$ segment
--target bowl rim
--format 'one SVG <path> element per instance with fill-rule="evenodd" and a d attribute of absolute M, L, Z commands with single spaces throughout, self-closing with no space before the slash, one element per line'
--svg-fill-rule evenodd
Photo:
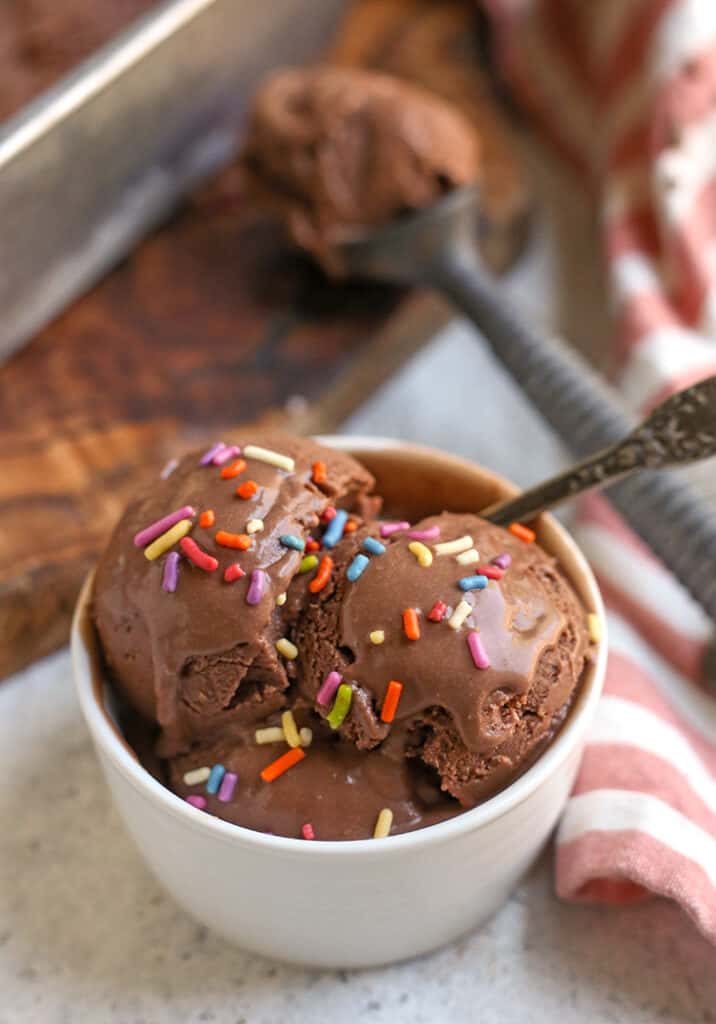
<path fill-rule="evenodd" d="M 307 857 L 388 856 L 451 841 L 494 822 L 525 801 L 559 769 L 577 744 L 593 715 L 603 687 L 608 646 L 604 606 L 596 578 L 576 542 L 567 530 L 549 514 L 543 514 L 563 544 L 569 548 L 583 576 L 591 607 L 602 621 L 602 632 L 590 672 L 555 739 L 528 769 L 505 788 L 482 803 L 447 820 L 376 842 L 371 838 L 355 840 L 321 840 L 313 842 L 256 831 L 218 818 L 193 807 L 152 776 L 141 764 L 124 741 L 95 694 L 92 675 L 92 655 L 85 632 L 92 627 L 88 617 L 94 569 L 86 578 L 77 602 L 72 622 L 71 647 L 74 681 L 81 709 L 96 744 L 129 784 L 165 812 L 180 820 L 188 827 L 237 846 L 251 846 L 274 855 Z M 437 454 L 464 467 L 477 468 L 514 490 L 514 485 L 487 468 L 429 446 L 378 436 L 346 435 L 318 435 L 316 441 L 347 451 L 362 450 L 408 449 L 426 456 Z"/>

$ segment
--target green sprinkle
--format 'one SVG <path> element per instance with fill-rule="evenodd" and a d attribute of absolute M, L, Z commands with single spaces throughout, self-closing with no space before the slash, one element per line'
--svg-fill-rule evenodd
<path fill-rule="evenodd" d="M 343 683 L 339 686 L 333 707 L 327 717 L 327 720 L 332 729 L 336 729 L 342 724 L 348 713 L 351 705 L 352 697 L 352 687 L 348 684 Z"/>
<path fill-rule="evenodd" d="M 301 562 L 299 571 L 303 574 L 309 572 L 318 565 L 318 559 L 316 555 L 311 554 L 304 557 Z"/>

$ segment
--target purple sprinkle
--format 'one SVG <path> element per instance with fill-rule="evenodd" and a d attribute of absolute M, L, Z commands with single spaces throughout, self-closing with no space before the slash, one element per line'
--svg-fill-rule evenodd
<path fill-rule="evenodd" d="M 161 471 L 160 476 L 162 480 L 166 479 L 172 474 L 179 464 L 179 460 L 176 458 L 172 458 L 166 463 Z"/>
<path fill-rule="evenodd" d="M 422 530 L 413 530 L 408 533 L 408 537 L 412 539 L 422 541 L 438 539 L 440 535 L 440 527 L 436 525 L 435 526 Z"/>
<path fill-rule="evenodd" d="M 505 571 L 511 565 L 512 559 L 510 553 L 502 553 L 491 560 L 491 564 Z"/>
<path fill-rule="evenodd" d="M 227 462 L 230 459 L 239 456 L 241 452 L 240 446 L 231 446 L 225 447 L 213 456 L 211 462 L 213 466 L 220 466 Z"/>
<path fill-rule="evenodd" d="M 227 771 L 224 775 L 221 785 L 218 792 L 218 800 L 225 803 L 230 802 L 233 797 L 237 781 L 237 774 Z"/>
<path fill-rule="evenodd" d="M 490 662 L 481 638 L 477 632 L 471 631 L 467 637 L 468 646 L 475 666 L 479 669 L 486 669 L 490 667 Z"/>
<path fill-rule="evenodd" d="M 199 466 L 205 466 L 209 465 L 216 454 L 223 450 L 226 446 L 224 442 L 217 442 L 203 454 L 199 461 Z"/>
<path fill-rule="evenodd" d="M 251 572 L 250 584 L 246 596 L 246 602 L 252 605 L 257 605 L 261 600 L 264 594 L 266 585 L 266 575 L 264 571 L 260 569 L 256 569 Z"/>
<path fill-rule="evenodd" d="M 205 797 L 201 795 L 188 795 L 185 799 L 190 805 L 200 810 L 205 810 L 207 806 L 207 801 Z"/>
<path fill-rule="evenodd" d="M 134 538 L 134 544 L 138 547 L 142 547 L 146 546 L 178 522 L 184 519 L 190 519 L 194 517 L 196 513 L 194 508 L 190 506 L 185 506 L 151 524 L 136 534 Z"/>
<path fill-rule="evenodd" d="M 323 683 L 316 696 L 317 703 L 323 706 L 327 706 L 331 701 L 338 688 L 342 681 L 342 675 L 336 671 L 330 671 L 327 675 Z"/>
<path fill-rule="evenodd" d="M 178 552 L 172 551 L 167 556 L 164 565 L 162 584 L 163 589 L 169 593 L 175 593 L 178 583 L 178 570 L 180 558 Z"/>
<path fill-rule="evenodd" d="M 389 537 L 398 532 L 404 531 L 410 529 L 410 523 L 406 521 L 402 521 L 398 522 L 393 522 L 383 523 L 380 527 L 380 536 L 385 538 Z"/>

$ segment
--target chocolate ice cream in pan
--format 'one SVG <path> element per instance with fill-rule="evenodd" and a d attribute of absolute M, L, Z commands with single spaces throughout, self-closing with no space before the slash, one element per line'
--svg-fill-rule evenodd
<path fill-rule="evenodd" d="M 309 839 L 358 839 L 419 829 L 468 809 L 510 783 L 532 763 L 559 728 L 577 689 L 589 644 L 586 616 L 567 579 L 526 529 L 502 530 L 471 514 L 443 513 L 416 524 L 380 521 L 371 475 L 352 457 L 303 439 L 257 435 L 211 452 L 192 454 L 126 511 L 98 568 L 94 594 L 94 618 L 109 672 L 118 691 L 145 720 L 158 726 L 157 748 L 166 766 L 165 783 L 195 806 L 231 822 L 260 831 Z"/>

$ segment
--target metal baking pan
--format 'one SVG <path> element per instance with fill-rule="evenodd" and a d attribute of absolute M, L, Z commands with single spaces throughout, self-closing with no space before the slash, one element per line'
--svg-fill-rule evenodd
<path fill-rule="evenodd" d="M 319 54 L 345 7 L 344 0 L 310 0 L 310 15 L 305 0 L 171 0 L 145 16 L 0 128 L 0 362 L 80 294 L 85 291 L 167 214 L 188 190 L 232 158 L 246 105 L 260 77 L 273 65 L 305 61 Z"/>

